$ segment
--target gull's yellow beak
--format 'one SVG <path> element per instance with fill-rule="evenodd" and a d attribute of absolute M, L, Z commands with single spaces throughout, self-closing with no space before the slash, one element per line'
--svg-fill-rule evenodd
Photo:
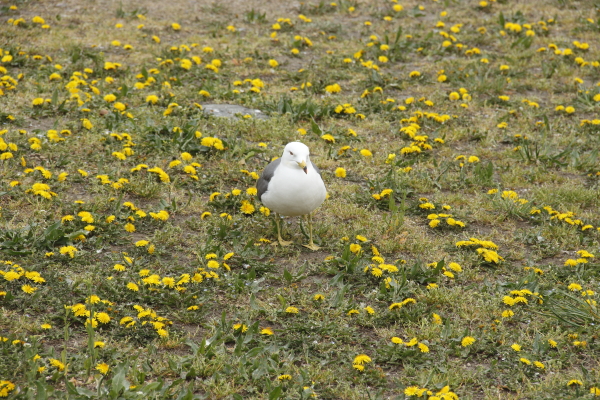
<path fill-rule="evenodd" d="M 307 174 L 307 166 L 305 161 L 301 161 L 303 162 L 299 162 L 298 165 L 303 169 L 306 174 Z"/>

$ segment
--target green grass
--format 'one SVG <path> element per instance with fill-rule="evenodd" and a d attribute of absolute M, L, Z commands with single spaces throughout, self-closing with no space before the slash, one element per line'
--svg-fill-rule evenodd
<path fill-rule="evenodd" d="M 600 396 L 599 293 L 600 169 L 597 162 L 600 133 L 600 53 L 596 43 L 599 16 L 592 1 L 527 3 L 341 2 L 270 3 L 166 2 L 144 5 L 62 2 L 60 8 L 26 0 L 0 6 L 0 359 L 0 396 L 16 399 L 447 399 L 590 399 Z M 330 195 L 312 218 L 318 251 L 307 251 L 307 226 L 301 218 L 285 218 L 284 236 L 293 246 L 276 246 L 275 222 L 253 193 L 257 175 L 293 139 L 308 144 Z M 237 104 L 264 111 L 270 119 L 207 117 L 200 106 L 211 103 Z M 247 202 L 253 211 L 241 212 Z"/>

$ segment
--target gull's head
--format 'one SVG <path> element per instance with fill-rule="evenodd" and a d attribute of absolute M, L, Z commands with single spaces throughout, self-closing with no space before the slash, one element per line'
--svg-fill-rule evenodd
<path fill-rule="evenodd" d="M 285 146 L 284 151 L 282 157 L 282 162 L 285 162 L 289 166 L 293 167 L 295 166 L 300 168 L 306 173 L 308 173 L 307 166 L 309 159 L 310 152 L 308 147 L 302 143 L 298 142 L 290 142 Z"/>

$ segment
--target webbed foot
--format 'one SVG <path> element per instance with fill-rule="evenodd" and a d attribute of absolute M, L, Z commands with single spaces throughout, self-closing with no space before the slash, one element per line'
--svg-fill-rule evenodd
<path fill-rule="evenodd" d="M 304 245 L 303 246 L 311 250 L 316 251 L 320 249 L 320 247 L 315 244 L 311 242 L 311 243 Z"/>

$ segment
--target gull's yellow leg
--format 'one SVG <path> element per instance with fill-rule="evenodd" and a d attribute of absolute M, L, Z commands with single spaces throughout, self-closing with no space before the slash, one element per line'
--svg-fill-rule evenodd
<path fill-rule="evenodd" d="M 315 251 L 320 249 L 321 248 L 313 243 L 312 230 L 312 216 L 309 212 L 306 217 L 307 222 L 309 227 L 309 244 L 303 246 Z"/>
<path fill-rule="evenodd" d="M 280 217 L 278 213 L 275 213 L 276 226 L 277 226 L 278 241 L 281 246 L 287 246 L 293 243 L 291 242 L 293 241 L 285 241 L 282 239 L 280 225 Z"/>

